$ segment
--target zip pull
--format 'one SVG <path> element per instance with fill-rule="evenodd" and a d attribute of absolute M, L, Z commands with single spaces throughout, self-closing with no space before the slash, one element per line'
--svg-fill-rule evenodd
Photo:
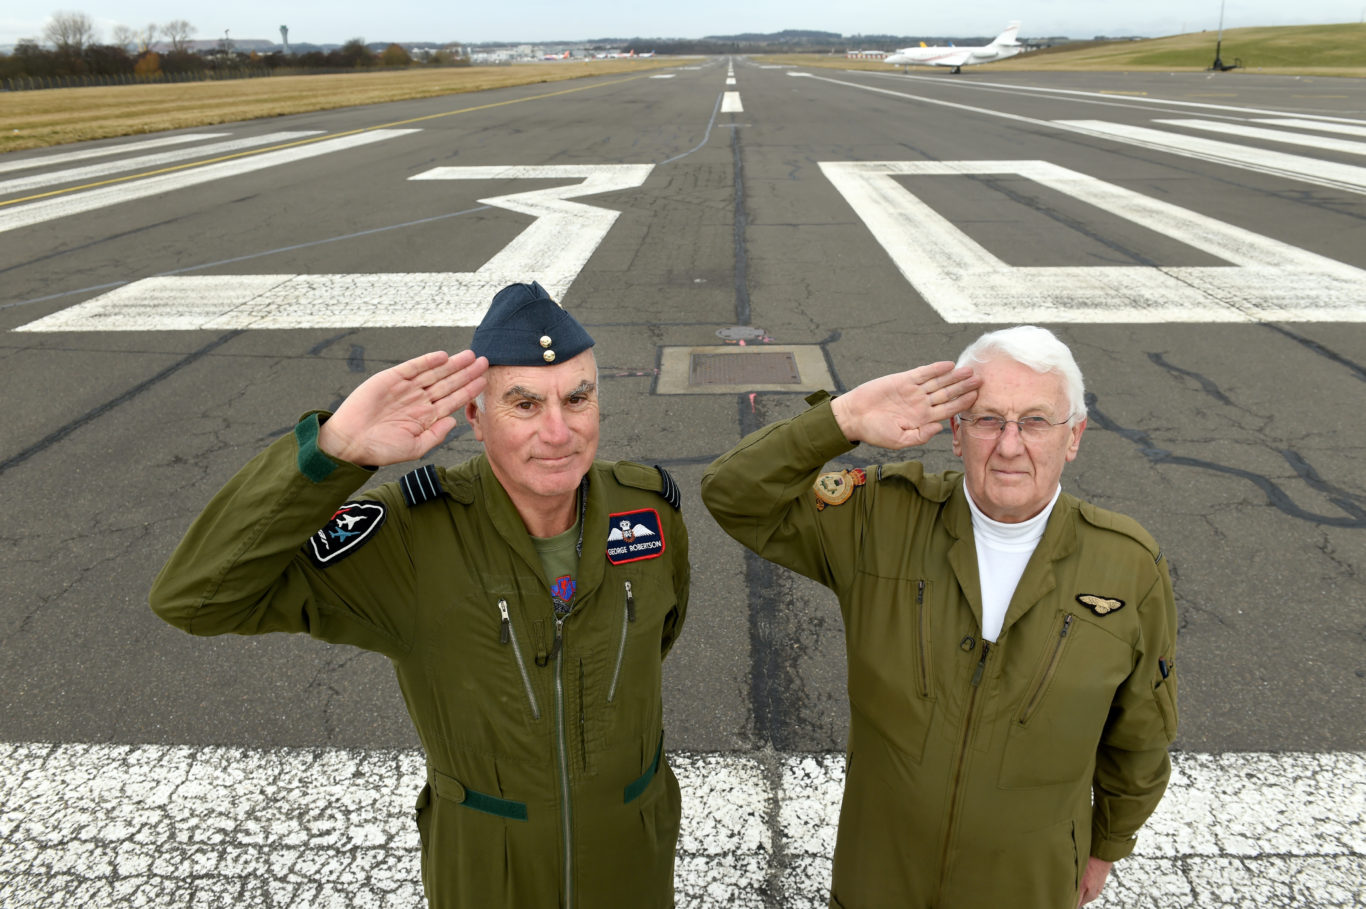
<path fill-rule="evenodd" d="M 557 615 L 555 619 L 555 635 L 553 645 L 547 658 L 554 658 L 560 652 L 562 645 L 562 634 L 564 618 Z"/>
<path fill-rule="evenodd" d="M 922 605 L 924 600 L 925 585 L 925 581 L 922 579 L 918 581 L 916 601 L 917 605 Z"/>
<path fill-rule="evenodd" d="M 1060 632 L 1060 639 L 1065 638 L 1068 636 L 1070 630 L 1070 626 L 1073 620 L 1074 616 L 1070 613 L 1065 616 L 1065 619 Z"/>
<path fill-rule="evenodd" d="M 511 638 L 511 626 L 509 610 L 505 599 L 500 599 L 497 604 L 501 615 L 501 620 L 500 643 L 505 645 L 508 644 Z"/>
<path fill-rule="evenodd" d="M 628 621 L 634 622 L 636 613 L 631 581 L 625 580 L 626 608 Z"/>
<path fill-rule="evenodd" d="M 978 686 L 982 678 L 986 661 L 987 660 L 991 645 L 991 641 L 984 641 L 983 648 L 983 652 L 972 678 L 971 684 L 974 688 Z"/>

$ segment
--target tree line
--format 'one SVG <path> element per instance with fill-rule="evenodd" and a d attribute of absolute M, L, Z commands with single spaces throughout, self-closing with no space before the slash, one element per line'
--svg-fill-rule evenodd
<path fill-rule="evenodd" d="M 85 77 L 135 78 L 154 81 L 162 77 L 206 77 L 229 74 L 234 70 L 328 71 L 410 66 L 418 63 L 437 66 L 468 65 L 469 61 L 457 45 L 448 45 L 417 60 L 396 42 L 379 51 L 373 50 L 359 37 L 331 51 L 311 50 L 301 53 L 235 51 L 226 37 L 216 47 L 202 51 L 190 50 L 189 43 L 196 30 L 188 21 L 179 19 L 163 24 L 150 24 L 138 30 L 122 25 L 114 26 L 109 43 L 100 42 L 91 17 L 81 12 L 57 12 L 45 24 L 42 44 L 36 39 L 21 39 L 9 54 L 0 54 L 0 80 L 59 80 L 54 84 L 71 84 L 60 80 Z"/>

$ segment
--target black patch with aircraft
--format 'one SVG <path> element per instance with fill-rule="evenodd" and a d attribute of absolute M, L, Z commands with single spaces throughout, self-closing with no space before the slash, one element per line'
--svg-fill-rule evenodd
<path fill-rule="evenodd" d="M 311 561 L 319 568 L 325 568 L 348 556 L 369 540 L 385 521 L 386 511 L 382 504 L 372 501 L 354 501 L 343 504 L 334 514 L 328 523 L 310 537 L 304 548 Z"/>

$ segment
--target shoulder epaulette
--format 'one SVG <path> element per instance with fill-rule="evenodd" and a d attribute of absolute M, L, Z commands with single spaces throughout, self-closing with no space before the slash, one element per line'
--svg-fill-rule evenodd
<path fill-rule="evenodd" d="M 922 462 L 918 461 L 893 462 L 879 467 L 878 478 L 897 478 L 914 486 L 920 495 L 931 501 L 942 502 L 947 501 L 957 487 L 960 474 L 953 471 L 941 473 L 926 473 Z"/>
<path fill-rule="evenodd" d="M 630 461 L 618 461 L 613 466 L 613 473 L 617 481 L 625 485 L 657 493 L 676 510 L 681 510 L 681 489 L 668 471 L 664 468 L 657 465 L 650 467 Z"/>
<path fill-rule="evenodd" d="M 1079 505 L 1079 512 L 1086 521 L 1094 526 L 1110 530 L 1129 537 L 1144 547 L 1156 563 L 1161 561 L 1163 554 L 1161 549 L 1152 536 L 1136 521 L 1128 516 L 1101 508 L 1083 500 Z"/>
<path fill-rule="evenodd" d="M 425 464 L 404 475 L 398 482 L 404 499 L 408 506 L 413 507 L 440 497 L 443 490 L 435 466 L 430 464 Z"/>
<path fill-rule="evenodd" d="M 681 510 L 681 491 L 677 483 L 666 469 L 659 465 L 653 465 L 660 475 L 662 486 L 660 493 L 675 510 Z"/>

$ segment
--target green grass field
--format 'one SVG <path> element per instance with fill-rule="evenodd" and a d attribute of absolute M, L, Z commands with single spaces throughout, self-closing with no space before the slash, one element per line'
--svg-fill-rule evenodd
<path fill-rule="evenodd" d="M 1241 59 L 1243 69 L 1238 72 L 1366 77 L 1366 24 L 1350 23 L 1330 25 L 1225 29 L 1220 55 L 1225 65 Z M 993 70 L 1036 71 L 1204 71 L 1214 60 L 1216 32 L 1210 31 L 1143 40 L 1067 45 L 1024 54 L 986 67 Z M 861 61 L 814 54 L 766 58 L 777 62 L 855 69 L 887 70 L 888 65 L 879 61 Z"/>

